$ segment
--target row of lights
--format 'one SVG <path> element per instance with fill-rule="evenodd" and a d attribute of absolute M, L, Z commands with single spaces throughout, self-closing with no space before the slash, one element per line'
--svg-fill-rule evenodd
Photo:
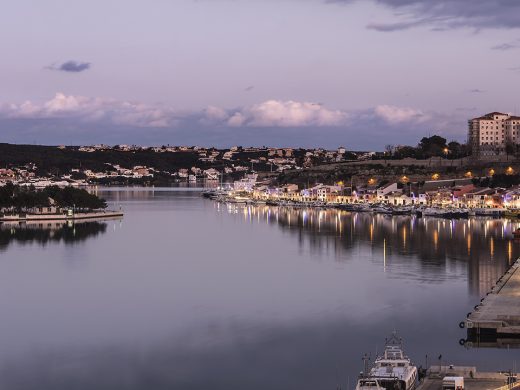
<path fill-rule="evenodd" d="M 512 175 L 516 172 L 515 171 L 510 165 L 509 167 L 505 169 L 505 174 L 508 175 Z M 409 183 L 410 179 L 405 175 L 400 178 L 400 182 L 404 184 Z M 368 181 L 368 185 L 373 185 L 377 184 L 377 182 L 376 178 L 370 178 Z M 440 178 L 440 174 L 438 173 L 434 173 L 431 177 L 432 180 L 439 180 Z M 467 178 L 473 178 L 473 173 L 470 171 L 468 171 L 463 175 Z M 490 176 L 492 176 L 496 173 L 495 169 L 492 168 L 488 170 L 489 177 Z M 343 182 L 339 182 L 338 185 L 343 185 Z"/>

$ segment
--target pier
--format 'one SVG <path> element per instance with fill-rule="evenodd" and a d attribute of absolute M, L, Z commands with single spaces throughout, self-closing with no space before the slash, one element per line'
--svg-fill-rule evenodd
<path fill-rule="evenodd" d="M 509 373 L 491 372 L 478 372 L 476 367 L 456 366 L 446 366 L 433 366 L 428 369 L 426 377 L 422 380 L 416 390 L 442 390 L 442 385 L 444 377 L 464 377 L 464 390 L 507 390 L 520 389 L 520 382 L 512 383 L 508 384 Z"/>
<path fill-rule="evenodd" d="M 461 344 L 463 344 L 467 347 L 500 347 L 509 348 L 513 347 L 520 348 L 520 259 L 518 259 L 508 271 L 498 280 L 496 285 L 492 289 L 481 301 L 459 326 L 467 328 L 467 340 L 461 340 Z"/>
<path fill-rule="evenodd" d="M 108 218 L 123 217 L 124 215 L 123 211 L 110 211 L 98 211 L 83 213 L 65 213 L 43 214 L 23 214 L 5 215 L 0 217 L 0 223 L 5 222 L 28 222 L 51 221 L 76 221 Z"/>

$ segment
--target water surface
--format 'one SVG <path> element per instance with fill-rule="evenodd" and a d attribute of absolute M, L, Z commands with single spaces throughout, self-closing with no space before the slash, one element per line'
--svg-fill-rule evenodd
<path fill-rule="evenodd" d="M 466 349 L 457 342 L 466 335 L 457 325 L 519 254 L 519 247 L 510 234 L 520 224 L 502 220 L 475 219 L 454 221 L 430 218 L 393 217 L 326 210 L 302 210 L 262 206 L 229 206 L 202 199 L 197 192 L 178 189 L 135 189 L 98 189 L 99 194 L 108 199 L 112 208 L 123 207 L 126 213 L 122 220 L 54 226 L 0 226 L 0 387 L 12 389 L 316 389 L 353 388 L 365 351 L 374 357 L 391 331 L 398 330 L 404 339 L 406 352 L 420 365 L 437 364 L 440 355 L 443 364 L 477 365 L 486 370 L 509 369 L 518 364 L 518 350 Z"/>

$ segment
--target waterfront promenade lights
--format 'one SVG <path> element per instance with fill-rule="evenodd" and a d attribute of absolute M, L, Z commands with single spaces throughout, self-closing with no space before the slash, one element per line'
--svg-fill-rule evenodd
<path fill-rule="evenodd" d="M 473 176 L 472 172 L 471 171 L 467 171 L 469 172 L 466 172 L 464 176 L 467 178 L 472 178 Z"/>
<path fill-rule="evenodd" d="M 434 173 L 431 178 L 433 179 L 431 180 L 439 180 L 440 176 L 440 174 L 438 173 Z"/>
<path fill-rule="evenodd" d="M 506 175 L 512 175 L 514 174 L 514 170 L 510 165 L 505 171 Z"/>
<path fill-rule="evenodd" d="M 371 186 L 376 184 L 376 180 L 375 178 L 371 178 L 368 180 L 368 184 L 371 185 Z"/>
<path fill-rule="evenodd" d="M 401 183 L 405 184 L 409 182 L 409 178 L 406 176 L 402 176 L 400 180 L 401 182 Z"/>
<path fill-rule="evenodd" d="M 488 172 L 489 176 L 493 176 L 495 173 L 495 171 L 492 167 Z"/>
<path fill-rule="evenodd" d="M 443 152 L 446 159 L 449 153 L 449 150 L 446 146 L 443 150 Z"/>

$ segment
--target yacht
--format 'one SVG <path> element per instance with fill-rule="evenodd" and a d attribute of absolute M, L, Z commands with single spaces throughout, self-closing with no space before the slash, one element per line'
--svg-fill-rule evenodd
<path fill-rule="evenodd" d="M 391 337 L 387 339 L 383 355 L 377 357 L 372 368 L 369 371 L 367 365 L 368 359 L 365 357 L 365 371 L 361 373 L 357 383 L 356 390 L 411 390 L 415 389 L 418 382 L 418 369 L 404 353 L 402 347 L 402 339 L 394 332 Z"/>

